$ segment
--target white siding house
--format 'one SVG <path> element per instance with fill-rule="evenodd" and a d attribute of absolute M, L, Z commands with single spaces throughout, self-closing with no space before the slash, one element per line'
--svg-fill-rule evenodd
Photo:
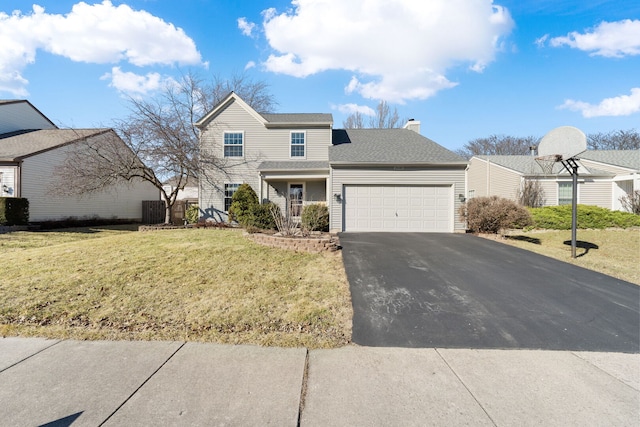
<path fill-rule="evenodd" d="M 394 231 L 445 232 L 464 231 L 464 224 L 458 216 L 457 208 L 465 196 L 465 160 L 420 134 L 420 122 L 410 121 L 404 129 L 364 129 L 352 130 L 334 129 L 331 114 L 259 114 L 232 92 L 197 124 L 201 131 L 201 149 L 219 156 L 223 160 L 219 172 L 210 171 L 208 179 L 200 178 L 199 204 L 204 216 L 227 221 L 227 211 L 234 191 L 242 183 L 250 184 L 261 200 L 274 202 L 295 218 L 306 204 L 323 203 L 329 207 L 331 231 Z"/>
<path fill-rule="evenodd" d="M 467 172 L 467 197 L 496 196 L 517 200 L 518 189 L 527 180 L 535 180 L 539 182 L 544 192 L 544 206 L 551 206 L 567 203 L 572 179 L 566 170 L 558 163 L 550 174 L 545 174 L 532 156 L 523 155 L 519 156 L 501 155 L 503 156 L 475 156 L 470 160 Z M 623 210 L 620 198 L 640 189 L 640 150 L 595 150 L 580 153 L 578 163 L 578 203 L 598 206 L 613 210 Z"/>
<path fill-rule="evenodd" d="M 28 129 L 14 130 L 0 135 L 0 197 L 21 197 L 29 200 L 30 222 L 56 221 L 70 218 L 85 219 L 99 218 L 138 221 L 142 220 L 142 200 L 159 200 L 159 191 L 148 182 L 124 182 L 98 193 L 89 194 L 82 197 L 60 196 L 55 188 L 66 185 L 56 177 L 55 170 L 63 164 L 69 152 L 80 148 L 81 142 L 86 139 L 98 141 L 106 137 L 119 139 L 112 129 L 59 129 L 54 126 L 44 126 L 44 130 L 36 127 L 50 123 L 26 101 L 0 102 L 0 117 L 3 118 L 5 129 L 11 128 L 4 114 L 6 108 L 10 109 L 13 116 L 18 110 L 31 117 L 30 121 L 17 114 L 15 126 L 26 126 Z"/>

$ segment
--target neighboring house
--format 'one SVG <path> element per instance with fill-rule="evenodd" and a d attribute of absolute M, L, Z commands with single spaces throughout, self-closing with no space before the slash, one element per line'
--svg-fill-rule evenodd
<path fill-rule="evenodd" d="M 197 178 L 189 178 L 186 183 L 183 189 L 179 190 L 177 195 L 176 200 L 180 201 L 184 200 L 190 203 L 197 203 L 198 199 L 198 182 Z M 163 187 L 167 193 L 171 193 L 175 189 L 177 185 L 177 178 L 172 178 L 163 183 Z"/>
<path fill-rule="evenodd" d="M 59 129 L 26 100 L 0 101 L 0 197 L 21 197 L 29 200 L 30 222 L 36 222 L 62 220 L 72 217 L 79 218 L 101 218 L 140 221 L 142 217 L 142 200 L 159 200 L 159 192 L 154 186 L 146 182 L 124 183 L 120 187 L 107 189 L 101 192 L 78 197 L 62 196 L 56 194 L 55 187 L 64 184 L 56 181 L 54 172 L 64 161 L 69 150 L 77 149 L 80 142 L 86 139 L 118 138 L 113 129 Z"/>
<path fill-rule="evenodd" d="M 205 216 L 225 221 L 233 194 L 241 183 L 249 183 L 262 201 L 275 202 L 293 217 L 299 217 L 304 206 L 314 202 L 328 205 L 331 231 L 400 231 L 445 232 L 464 231 L 465 225 L 458 215 L 458 205 L 464 201 L 466 160 L 421 135 L 419 122 L 411 121 L 402 129 L 333 129 L 332 114 L 259 114 L 234 93 L 230 94 L 196 124 L 201 129 L 201 147 L 204 153 L 211 153 L 220 157 L 219 171 L 208 171 L 208 175 L 216 179 L 200 179 L 199 204 Z"/>
<path fill-rule="evenodd" d="M 554 166 L 552 174 L 546 175 L 531 155 L 508 155 L 496 156 L 475 156 L 470 160 L 467 175 L 467 198 L 495 195 L 517 201 L 518 191 L 526 180 L 535 180 L 539 182 L 544 192 L 544 205 L 548 206 L 570 204 L 572 199 L 572 177 L 559 162 Z M 640 150 L 593 150 L 579 154 L 578 185 L 577 199 L 579 204 L 595 205 L 613 210 L 623 210 L 620 198 L 640 189 Z"/>

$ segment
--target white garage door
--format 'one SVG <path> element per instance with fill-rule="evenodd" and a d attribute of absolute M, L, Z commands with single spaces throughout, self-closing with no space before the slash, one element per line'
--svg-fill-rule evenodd
<path fill-rule="evenodd" d="M 345 185 L 344 190 L 344 219 L 345 231 L 444 232 L 453 232 L 453 194 L 451 186 L 401 186 Z"/>

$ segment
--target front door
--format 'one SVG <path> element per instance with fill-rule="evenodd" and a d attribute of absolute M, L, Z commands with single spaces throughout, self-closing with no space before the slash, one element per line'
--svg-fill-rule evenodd
<path fill-rule="evenodd" d="M 304 184 L 289 184 L 289 210 L 291 217 L 297 218 L 301 216 L 303 204 L 304 196 Z"/>

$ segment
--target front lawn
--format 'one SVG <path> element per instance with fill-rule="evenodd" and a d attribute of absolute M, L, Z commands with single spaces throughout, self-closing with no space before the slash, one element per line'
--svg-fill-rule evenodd
<path fill-rule="evenodd" d="M 503 239 L 498 240 L 512 245 L 596 271 L 636 284 L 640 284 L 640 228 L 621 230 L 577 230 L 577 242 L 576 259 L 571 258 L 571 230 L 521 231 L 513 231 Z"/>
<path fill-rule="evenodd" d="M 260 246 L 243 237 L 239 230 L 187 229 L 140 233 L 120 228 L 87 229 L 46 233 L 23 232 L 0 235 L 0 252 L 4 263 L 0 280 L 0 335 L 42 336 L 54 338 L 105 339 L 179 340 L 320 348 L 336 347 L 350 342 L 352 311 L 349 291 L 340 253 L 313 254 L 297 253 Z"/>

